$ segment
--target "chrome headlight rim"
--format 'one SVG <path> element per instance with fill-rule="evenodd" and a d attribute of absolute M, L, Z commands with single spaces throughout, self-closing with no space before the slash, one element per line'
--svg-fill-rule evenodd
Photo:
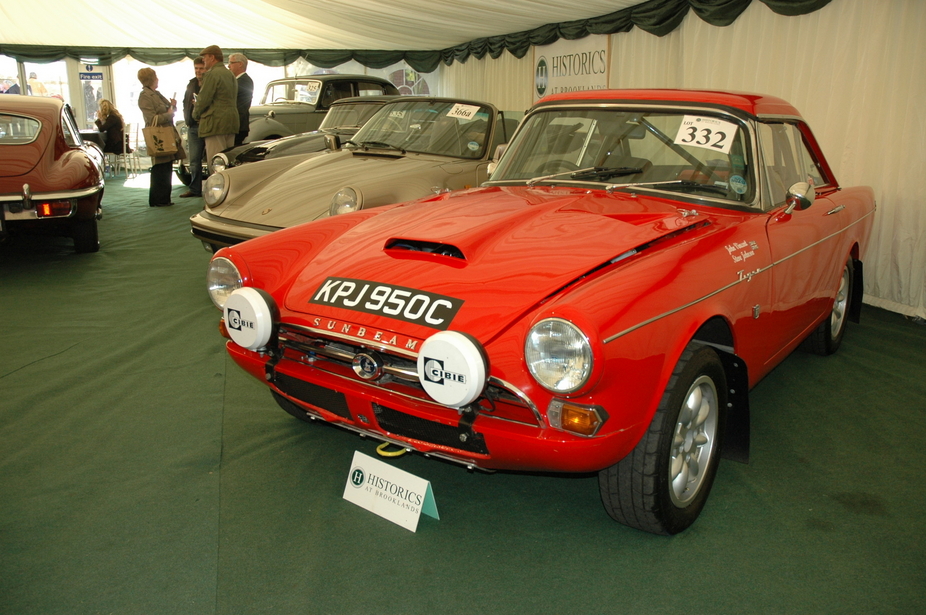
<path fill-rule="evenodd" d="M 226 170 L 230 166 L 229 161 L 227 157 L 224 153 L 220 153 L 213 156 L 211 163 L 213 173 L 218 172 Z"/>
<path fill-rule="evenodd" d="M 222 203 L 228 194 L 229 183 L 225 174 L 221 172 L 217 172 L 210 175 L 203 185 L 203 199 L 207 207 L 215 207 Z"/>
<path fill-rule="evenodd" d="M 219 256 L 211 259 L 207 273 L 207 291 L 214 305 L 220 310 L 224 310 L 225 303 L 232 292 L 243 286 L 243 277 L 239 269 L 229 258 Z"/>
<path fill-rule="evenodd" d="M 362 208 L 363 202 L 362 193 L 357 189 L 351 186 L 345 186 L 338 190 L 332 197 L 329 208 L 329 215 L 334 216 L 358 211 Z"/>
<path fill-rule="evenodd" d="M 593 373 L 594 355 L 590 339 L 580 327 L 566 319 L 557 317 L 543 318 L 532 326 L 526 337 L 524 345 L 524 356 L 529 372 L 536 382 L 549 392 L 559 395 L 567 395 L 580 390 L 587 385 Z"/>

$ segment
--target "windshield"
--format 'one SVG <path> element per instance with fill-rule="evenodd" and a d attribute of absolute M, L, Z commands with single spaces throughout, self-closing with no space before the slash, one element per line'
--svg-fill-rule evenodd
<path fill-rule="evenodd" d="M 383 103 L 363 102 L 354 103 L 338 104 L 332 105 L 321 124 L 320 129 L 330 129 L 346 127 L 360 127 L 382 107 Z"/>
<path fill-rule="evenodd" d="M 351 140 L 355 147 L 371 149 L 391 149 L 407 152 L 424 153 L 470 159 L 483 158 L 487 144 L 492 118 L 491 108 L 480 105 L 447 101 L 404 101 L 385 105 Z"/>
<path fill-rule="evenodd" d="M 610 185 L 631 185 L 687 193 L 748 203 L 754 201 L 755 183 L 748 153 L 748 131 L 739 121 L 729 116 L 711 115 L 698 111 L 676 112 L 618 109 L 573 108 L 542 111 L 531 115 L 510 145 L 491 178 L 492 182 L 525 181 L 530 184 L 545 182 L 600 182 Z"/>
<path fill-rule="evenodd" d="M 296 81 L 281 81 L 268 84 L 262 104 L 277 103 L 299 103 L 314 104 L 317 102 L 321 88 L 321 82 L 317 80 L 298 80 Z"/>

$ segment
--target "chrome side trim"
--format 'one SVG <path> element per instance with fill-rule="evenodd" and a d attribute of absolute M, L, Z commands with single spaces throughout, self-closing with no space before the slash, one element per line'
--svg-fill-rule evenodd
<path fill-rule="evenodd" d="M 604 339 L 603 342 L 606 344 L 645 326 L 686 309 L 708 299 L 741 283 L 750 281 L 755 275 L 763 273 L 820 244 L 832 238 L 845 232 L 850 228 L 860 223 L 868 217 L 874 214 L 874 210 L 842 229 L 807 246 L 777 261 L 773 261 L 769 266 L 746 273 L 740 273 L 740 278 L 735 281 L 683 305 L 643 321 Z"/>

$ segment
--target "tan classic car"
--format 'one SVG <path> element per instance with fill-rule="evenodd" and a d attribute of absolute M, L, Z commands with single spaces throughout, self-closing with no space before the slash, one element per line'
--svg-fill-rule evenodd
<path fill-rule="evenodd" d="M 340 149 L 261 161 L 221 171 L 210 176 L 204 186 L 205 209 L 191 218 L 192 232 L 211 251 L 277 230 L 320 218 L 477 186 L 488 179 L 488 167 L 498 146 L 506 142 L 516 126 L 516 121 L 488 103 L 448 98 L 420 97 L 400 97 L 385 105 Z"/>

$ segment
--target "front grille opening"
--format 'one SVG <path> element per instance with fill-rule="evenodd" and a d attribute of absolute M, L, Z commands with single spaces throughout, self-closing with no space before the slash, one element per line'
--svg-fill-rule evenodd
<path fill-rule="evenodd" d="M 289 396 L 327 411 L 346 419 L 352 420 L 345 396 L 339 392 L 304 381 L 282 373 L 275 372 L 273 382 L 279 390 Z"/>
<path fill-rule="evenodd" d="M 332 340 L 313 332 L 282 324 L 279 335 L 280 350 L 283 359 L 362 383 L 369 386 L 431 404 L 438 404 L 424 391 L 418 377 L 416 360 L 408 357 L 391 354 L 379 349 L 379 354 L 386 359 L 384 375 L 376 380 L 363 380 L 352 370 L 352 362 L 356 354 L 365 349 L 363 345 L 354 345 L 341 340 Z M 477 402 L 479 415 L 512 422 L 534 427 L 544 427 L 543 422 L 534 408 L 523 399 L 497 382 L 491 381 L 484 394 Z"/>
<path fill-rule="evenodd" d="M 461 431 L 460 428 L 409 415 L 393 409 L 377 404 L 372 405 L 377 422 L 381 428 L 393 434 L 430 443 L 484 455 L 489 454 L 482 435 L 474 432 Z"/>

